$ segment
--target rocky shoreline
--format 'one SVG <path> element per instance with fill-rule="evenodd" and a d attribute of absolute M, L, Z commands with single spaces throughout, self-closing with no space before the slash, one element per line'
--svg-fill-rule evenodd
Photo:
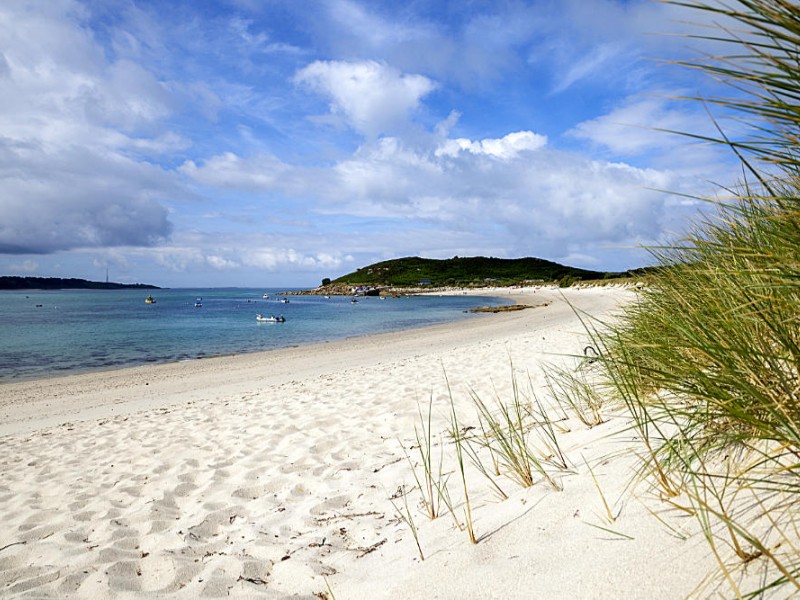
<path fill-rule="evenodd" d="M 280 295 L 292 295 L 341 296 L 348 295 L 375 296 L 395 296 L 425 294 L 450 291 L 457 288 L 437 287 L 428 286 L 424 287 L 393 287 L 389 286 L 383 287 L 361 286 L 357 286 L 349 284 L 332 284 L 307 290 L 284 292 Z"/>

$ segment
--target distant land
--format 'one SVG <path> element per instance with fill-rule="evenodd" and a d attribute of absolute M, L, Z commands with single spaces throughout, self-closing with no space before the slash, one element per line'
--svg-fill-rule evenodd
<path fill-rule="evenodd" d="M 449 259 L 432 259 L 416 257 L 401 258 L 375 263 L 333 280 L 324 279 L 322 289 L 334 290 L 343 286 L 361 286 L 399 288 L 466 286 L 483 286 L 487 285 L 506 286 L 529 282 L 557 282 L 570 285 L 576 281 L 631 277 L 644 275 L 646 269 L 621 272 L 605 272 L 576 268 L 537 258 L 506 259 L 489 257 L 456 257 Z"/>
<path fill-rule="evenodd" d="M 117 290 L 118 289 L 161 289 L 156 286 L 138 283 L 134 284 L 125 284 L 109 282 L 97 282 L 74 278 L 53 278 L 6 276 L 0 276 L 0 290 L 45 290 L 78 289 Z"/>

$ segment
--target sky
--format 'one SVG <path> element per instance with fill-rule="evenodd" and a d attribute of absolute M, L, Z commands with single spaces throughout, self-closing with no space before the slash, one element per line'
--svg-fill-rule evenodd
<path fill-rule="evenodd" d="M 624 270 L 653 263 L 643 246 L 663 244 L 681 235 L 707 204 L 690 198 L 711 195 L 737 178 L 736 164 L 726 150 L 662 130 L 712 134 L 714 109 L 680 97 L 719 94 L 719 84 L 700 72 L 673 63 L 719 50 L 683 34 L 702 31 L 706 14 L 650 0 L 72 0 L 3 0 L 0 4 L 0 275 L 83 278 L 176 287 L 311 287 L 377 261 L 408 256 L 447 258 L 455 256 L 536 257 L 600 271 Z"/>

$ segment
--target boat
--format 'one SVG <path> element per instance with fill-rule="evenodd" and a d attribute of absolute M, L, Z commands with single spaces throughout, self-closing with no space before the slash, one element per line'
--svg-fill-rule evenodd
<path fill-rule="evenodd" d="M 264 293 L 262 297 L 264 298 L 262 299 L 269 299 L 270 297 L 268 293 Z"/>
<path fill-rule="evenodd" d="M 200 297 L 198 297 L 195 302 L 194 305 L 195 308 L 199 308 L 202 307 L 202 298 Z"/>
<path fill-rule="evenodd" d="M 283 303 L 288 303 L 290 302 L 288 298 L 284 298 L 279 301 Z"/>
<path fill-rule="evenodd" d="M 256 322 L 267 322 L 282 323 L 286 321 L 285 317 L 281 315 L 277 317 L 273 315 L 267 317 L 259 313 L 256 316 Z"/>
<path fill-rule="evenodd" d="M 351 301 L 351 303 L 357 303 L 360 301 L 354 296 Z"/>
<path fill-rule="evenodd" d="M 155 304 L 157 301 L 151 296 L 153 295 L 148 295 L 145 300 L 145 303 L 148 304 Z"/>

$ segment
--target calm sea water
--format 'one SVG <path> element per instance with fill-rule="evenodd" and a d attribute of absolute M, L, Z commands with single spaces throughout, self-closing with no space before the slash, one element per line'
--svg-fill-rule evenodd
<path fill-rule="evenodd" d="M 258 351 L 380 332 L 405 329 L 466 318 L 481 318 L 463 311 L 477 306 L 504 304 L 502 299 L 467 296 L 419 296 L 395 298 L 360 297 L 358 304 L 353 304 L 350 297 L 289 296 L 289 303 L 280 302 L 275 290 L 233 289 L 171 289 L 151 291 L 156 304 L 144 303 L 149 291 L 135 290 L 96 291 L 85 290 L 0 292 L 0 382 L 65 373 Z M 257 323 L 256 313 L 285 316 L 286 323 Z M 195 307 L 196 298 L 202 298 L 202 308 Z M 269 301 L 261 298 L 265 292 L 270 294 Z"/>

